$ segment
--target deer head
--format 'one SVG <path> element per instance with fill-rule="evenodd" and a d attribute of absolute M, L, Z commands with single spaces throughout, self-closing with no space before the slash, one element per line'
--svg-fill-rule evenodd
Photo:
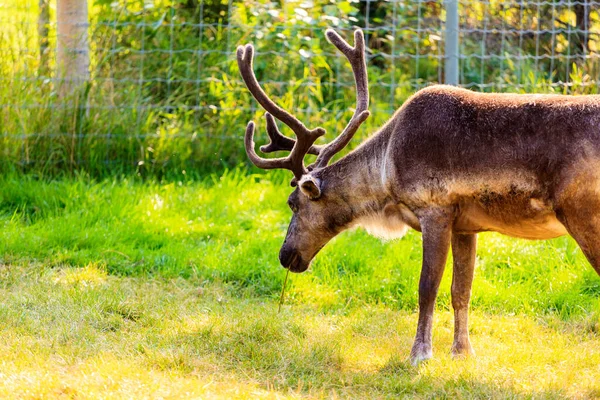
<path fill-rule="evenodd" d="M 350 46 L 339 34 L 329 28 L 326 32 L 327 39 L 340 50 L 349 60 L 354 74 L 356 87 L 356 108 L 354 114 L 345 128 L 339 136 L 327 145 L 314 145 L 315 141 L 326 133 L 321 126 L 310 130 L 299 120 L 273 102 L 261 88 L 254 74 L 252 65 L 254 50 L 253 45 L 239 46 L 237 50 L 237 61 L 244 82 L 253 96 L 266 111 L 266 128 L 271 143 L 261 147 L 261 151 L 268 153 L 276 151 L 290 151 L 287 157 L 267 159 L 261 157 L 255 152 L 253 140 L 255 125 L 252 121 L 248 123 L 245 134 L 245 149 L 252 163 L 260 168 L 267 169 L 283 168 L 291 170 L 294 175 L 291 185 L 296 188 L 289 197 L 288 204 L 293 214 L 279 257 L 282 265 L 294 272 L 302 272 L 307 269 L 312 259 L 323 246 L 338 233 L 347 227 L 351 220 L 352 210 L 343 197 L 320 178 L 320 171 L 327 167 L 331 158 L 348 144 L 360 126 L 369 116 L 368 105 L 369 99 L 364 37 L 361 30 L 355 30 L 354 35 L 355 47 Z M 279 120 L 290 128 L 296 136 L 295 140 L 281 134 L 274 119 Z M 316 161 L 307 168 L 303 162 L 306 154 L 318 155 Z"/>

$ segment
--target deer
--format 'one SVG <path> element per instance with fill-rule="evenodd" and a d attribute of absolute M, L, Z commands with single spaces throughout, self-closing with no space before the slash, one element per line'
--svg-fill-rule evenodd
<path fill-rule="evenodd" d="M 237 48 L 237 61 L 242 78 L 251 94 L 266 111 L 266 129 L 270 142 L 260 148 L 262 152 L 289 151 L 289 156 L 278 158 L 263 158 L 256 153 L 254 139 L 255 124 L 251 120 L 246 127 L 244 142 L 246 152 L 252 164 L 263 169 L 288 169 L 294 174 L 290 185 L 294 188 L 287 201 L 293 214 L 279 256 L 280 265 L 296 274 L 306 270 L 317 253 L 335 236 L 358 225 L 375 235 L 391 239 L 402 237 L 409 228 L 421 232 L 423 256 L 418 289 L 418 323 L 409 361 L 417 364 L 432 357 L 432 325 L 436 298 L 450 248 L 453 256 L 452 268 L 451 301 L 454 314 L 454 336 L 451 351 L 455 357 L 474 355 L 469 336 L 468 315 L 474 271 L 478 233 L 489 231 L 532 240 L 550 239 L 568 234 L 573 237 L 596 272 L 600 274 L 600 95 L 575 96 L 552 94 L 483 93 L 446 85 L 432 85 L 419 90 L 403 103 L 388 121 L 364 142 L 332 164 L 330 159 L 346 146 L 369 115 L 369 96 L 364 35 L 360 29 L 354 31 L 354 47 L 329 28 L 325 37 L 347 58 L 353 71 L 356 90 L 356 104 L 353 115 L 339 136 L 325 146 L 314 143 L 326 133 L 322 127 L 310 129 L 290 113 L 274 103 L 259 85 L 253 70 L 254 47 L 249 44 Z M 280 132 L 276 120 L 290 128 L 297 139 L 288 138 Z M 308 153 L 316 156 L 315 162 L 306 167 L 303 160 Z"/>

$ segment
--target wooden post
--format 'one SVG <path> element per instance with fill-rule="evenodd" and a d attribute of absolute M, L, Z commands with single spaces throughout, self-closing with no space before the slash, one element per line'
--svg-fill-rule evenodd
<path fill-rule="evenodd" d="M 57 74 L 59 85 L 59 92 L 62 96 L 70 94 L 73 90 L 81 85 L 89 79 L 89 67 L 88 20 L 88 7 L 87 0 L 57 0 Z"/>

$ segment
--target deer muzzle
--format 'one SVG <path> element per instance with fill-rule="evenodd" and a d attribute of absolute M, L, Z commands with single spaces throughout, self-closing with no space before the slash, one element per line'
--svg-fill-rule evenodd
<path fill-rule="evenodd" d="M 279 255 L 280 262 L 283 267 L 290 270 L 292 272 L 299 273 L 303 272 L 307 270 L 311 262 L 304 261 L 300 253 L 295 250 L 284 245 L 281 249 Z"/>

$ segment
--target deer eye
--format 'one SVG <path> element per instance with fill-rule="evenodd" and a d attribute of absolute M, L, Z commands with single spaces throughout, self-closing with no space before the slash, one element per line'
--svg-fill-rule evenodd
<path fill-rule="evenodd" d="M 298 210 L 298 208 L 293 202 L 289 201 L 288 200 L 288 205 L 292 212 L 296 213 Z"/>

